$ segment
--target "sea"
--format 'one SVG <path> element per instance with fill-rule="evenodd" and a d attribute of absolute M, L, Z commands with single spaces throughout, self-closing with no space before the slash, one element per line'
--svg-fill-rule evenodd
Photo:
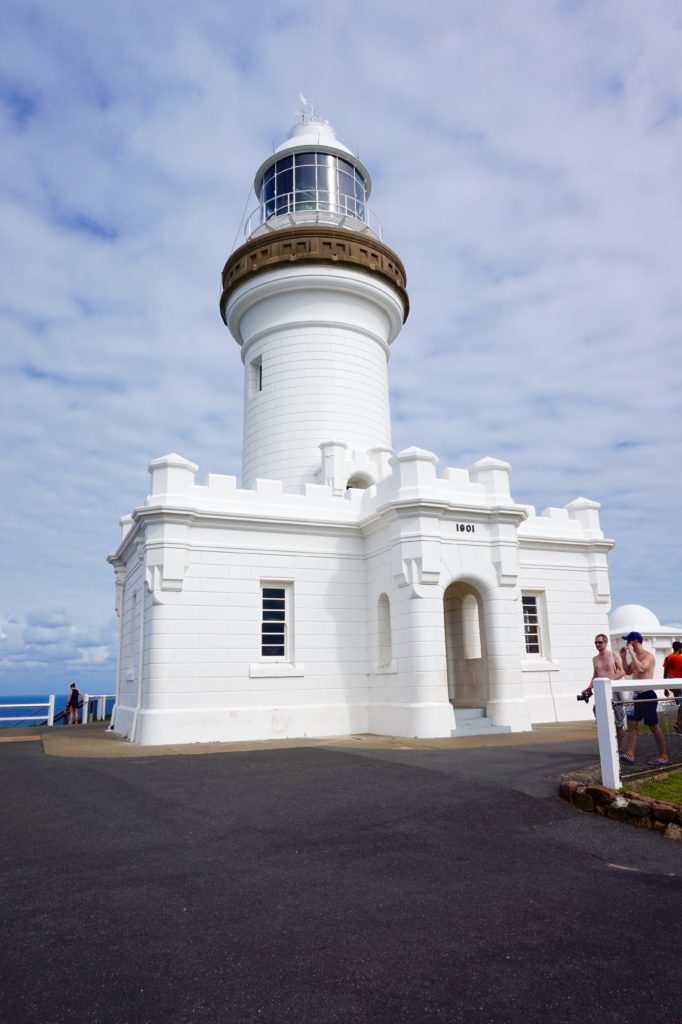
<path fill-rule="evenodd" d="M 26 708 L 5 708 L 9 704 L 47 704 L 50 695 L 43 693 L 35 695 L 23 693 L 19 696 L 0 695 L 0 717 L 26 715 L 19 721 L 0 721 L 0 727 L 24 727 L 36 724 L 45 724 L 48 707 Z M 65 709 L 69 693 L 55 694 L 55 718 Z M 114 701 L 113 698 L 108 698 L 106 704 L 106 714 L 110 716 Z M 55 721 L 55 728 L 64 725 L 63 721 Z"/>

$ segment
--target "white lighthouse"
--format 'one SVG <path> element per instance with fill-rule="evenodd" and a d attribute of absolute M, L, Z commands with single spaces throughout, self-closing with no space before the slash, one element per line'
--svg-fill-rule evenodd
<path fill-rule="evenodd" d="M 590 676 L 593 635 L 607 631 L 610 600 L 606 556 L 612 544 L 601 533 L 597 503 L 583 498 L 539 514 L 511 498 L 509 464 L 487 457 L 466 468 L 438 468 L 438 456 L 415 446 L 396 453 L 391 442 L 388 373 L 389 351 L 408 312 L 405 271 L 399 257 L 385 245 L 369 205 L 370 173 L 325 123 L 309 110 L 255 175 L 256 209 L 247 222 L 246 241 L 230 255 L 222 275 L 221 314 L 241 350 L 244 373 L 243 477 L 213 474 L 199 481 L 197 465 L 176 453 L 152 460 L 150 496 L 122 521 L 123 538 L 110 560 L 115 569 L 120 633 L 115 730 L 139 744 L 335 735 L 362 732 L 429 737 L 532 728 L 533 723 L 570 720 L 588 713 L 574 698 Z"/>

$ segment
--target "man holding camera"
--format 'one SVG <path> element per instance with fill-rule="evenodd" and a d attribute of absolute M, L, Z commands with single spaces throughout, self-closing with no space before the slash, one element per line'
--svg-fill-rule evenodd
<path fill-rule="evenodd" d="M 658 750 L 658 756 L 648 763 L 655 766 L 666 765 L 669 761 L 664 736 L 658 724 L 657 705 L 657 695 L 655 690 L 639 688 L 635 689 L 633 709 L 628 716 L 628 741 L 626 753 L 621 755 L 621 762 L 628 764 L 634 764 L 638 733 L 638 725 L 641 720 L 648 726 L 654 737 Z M 626 646 L 620 652 L 626 674 L 632 676 L 633 681 L 653 679 L 655 666 L 655 656 L 643 647 L 643 636 L 634 630 L 622 638 L 626 641 Z"/>
<path fill-rule="evenodd" d="M 624 677 L 625 673 L 619 655 L 608 649 L 608 637 L 601 632 L 595 638 L 594 642 L 598 652 L 593 659 L 593 674 L 589 685 L 582 692 L 579 698 L 588 701 L 593 691 L 594 678 L 607 678 L 615 681 Z M 626 724 L 625 713 L 621 693 L 613 690 L 614 712 L 619 753 L 625 752 L 625 730 Z"/>

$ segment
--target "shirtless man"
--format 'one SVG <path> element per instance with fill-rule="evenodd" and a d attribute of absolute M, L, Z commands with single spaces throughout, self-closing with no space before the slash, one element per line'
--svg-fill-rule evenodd
<path fill-rule="evenodd" d="M 601 632 L 595 638 L 594 642 L 597 648 L 597 653 L 593 660 L 593 673 L 589 685 L 584 689 L 583 694 L 592 694 L 594 678 L 607 678 L 613 680 L 618 680 L 624 677 L 625 673 L 619 655 L 608 649 L 608 637 Z M 625 753 L 625 730 L 626 722 L 622 696 L 620 692 L 614 690 L 612 695 L 614 703 L 614 713 L 619 753 Z"/>
<path fill-rule="evenodd" d="M 626 754 L 621 754 L 621 761 L 628 764 L 634 764 L 638 733 L 638 724 L 641 720 L 649 727 L 655 739 L 658 749 L 658 757 L 651 760 L 648 764 L 659 765 L 667 764 L 669 760 L 663 734 L 658 724 L 656 691 L 637 688 L 634 697 L 634 709 L 628 716 L 628 742 Z M 634 630 L 622 638 L 626 641 L 626 647 L 621 648 L 620 654 L 626 675 L 632 675 L 632 681 L 654 679 L 655 656 L 643 647 L 643 636 Z"/>

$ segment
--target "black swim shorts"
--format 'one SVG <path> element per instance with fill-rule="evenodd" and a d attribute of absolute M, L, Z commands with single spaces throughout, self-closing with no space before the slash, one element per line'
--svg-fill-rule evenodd
<path fill-rule="evenodd" d="M 642 721 L 648 726 L 658 725 L 657 705 L 658 701 L 656 691 L 652 690 L 648 690 L 635 694 L 633 710 L 628 715 L 629 720 L 638 722 Z"/>

